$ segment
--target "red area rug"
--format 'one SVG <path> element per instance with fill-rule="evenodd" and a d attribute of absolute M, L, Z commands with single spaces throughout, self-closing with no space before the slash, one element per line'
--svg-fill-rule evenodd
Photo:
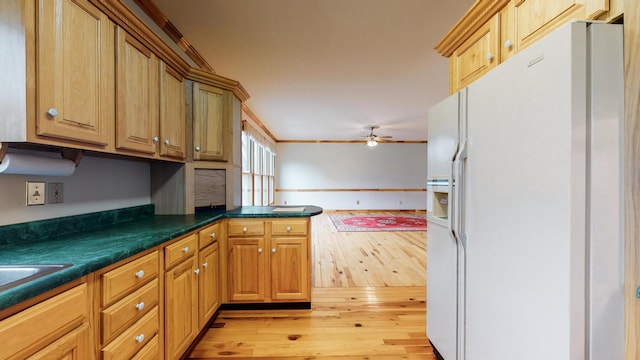
<path fill-rule="evenodd" d="M 389 216 L 360 215 L 358 216 L 348 215 L 330 214 L 329 216 L 338 232 L 362 232 L 385 231 L 426 231 L 427 224 L 426 217 L 417 215 Z"/>

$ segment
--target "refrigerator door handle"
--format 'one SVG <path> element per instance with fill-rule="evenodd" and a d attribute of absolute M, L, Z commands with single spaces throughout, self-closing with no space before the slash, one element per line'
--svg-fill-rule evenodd
<path fill-rule="evenodd" d="M 448 230 L 456 241 L 457 243 L 457 236 L 455 232 L 456 224 L 455 226 L 456 218 L 456 210 L 457 206 L 455 199 L 455 185 L 454 187 L 456 177 L 455 173 L 456 169 L 455 162 L 452 158 L 451 165 L 451 170 L 449 174 L 448 189 L 448 213 L 447 215 L 449 219 L 448 224 Z M 454 156 L 455 159 L 455 153 Z"/>
<path fill-rule="evenodd" d="M 464 163 L 467 158 L 467 141 L 465 138 L 461 144 L 460 149 L 456 155 L 454 162 L 454 177 L 455 187 L 454 195 L 455 199 L 454 206 L 455 215 L 454 213 L 455 223 L 453 231 L 463 248 L 466 247 L 466 242 L 467 238 L 463 228 L 463 213 L 464 191 L 464 180 L 465 176 L 464 171 Z"/>

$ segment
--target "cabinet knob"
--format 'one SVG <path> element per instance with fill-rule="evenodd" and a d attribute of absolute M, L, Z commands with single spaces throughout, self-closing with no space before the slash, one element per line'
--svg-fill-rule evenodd
<path fill-rule="evenodd" d="M 200 269 L 196 269 L 193 271 L 195 275 L 199 275 L 200 273 Z"/>
<path fill-rule="evenodd" d="M 195 149 L 195 151 L 200 151 L 201 150 L 200 146 L 196 146 Z"/>
<path fill-rule="evenodd" d="M 201 265 L 206 268 L 207 266 L 208 268 L 208 262 L 206 262 Z"/>
<path fill-rule="evenodd" d="M 504 48 L 507 49 L 511 48 L 513 45 L 512 41 L 510 40 L 506 40 L 504 43 Z"/>
<path fill-rule="evenodd" d="M 248 230 L 248 228 L 247 227 L 243 227 L 242 230 L 243 232 L 247 232 Z"/>
<path fill-rule="evenodd" d="M 287 232 L 290 232 L 292 230 L 291 226 L 287 226 L 286 229 Z"/>
<path fill-rule="evenodd" d="M 273 253 L 277 252 L 276 251 L 276 248 L 272 248 L 271 251 Z"/>
<path fill-rule="evenodd" d="M 165 139 L 164 143 L 165 145 L 169 145 L 170 144 L 170 140 L 169 139 Z"/>
<path fill-rule="evenodd" d="M 185 253 L 188 253 L 189 251 L 189 247 L 187 246 L 188 247 L 185 247 L 181 250 Z"/>
<path fill-rule="evenodd" d="M 145 337 L 144 333 L 143 333 L 141 334 L 140 334 L 135 337 L 135 341 L 139 343 L 142 343 L 144 341 Z"/>
<path fill-rule="evenodd" d="M 136 272 L 135 275 L 136 278 L 143 278 L 145 274 L 144 270 L 140 270 Z"/>
<path fill-rule="evenodd" d="M 50 108 L 49 110 L 48 108 L 47 114 L 52 117 L 54 117 L 58 116 L 59 113 L 57 109 L 55 108 Z"/>
<path fill-rule="evenodd" d="M 210 234 L 211 239 L 212 238 L 215 238 L 216 237 L 216 233 L 214 232 Z"/>
<path fill-rule="evenodd" d="M 492 59 L 494 58 L 494 55 L 491 53 L 488 53 L 486 56 L 486 58 L 489 62 L 493 60 Z"/>
<path fill-rule="evenodd" d="M 135 308 L 140 311 L 144 309 L 145 305 L 145 304 L 143 301 L 135 305 Z"/>
<path fill-rule="evenodd" d="M 263 249 L 262 248 L 258 248 L 258 253 L 262 253 L 263 251 Z"/>
<path fill-rule="evenodd" d="M 154 136 L 156 137 L 152 137 L 154 138 L 152 139 L 154 143 L 158 143 L 159 142 L 159 138 L 158 136 Z"/>

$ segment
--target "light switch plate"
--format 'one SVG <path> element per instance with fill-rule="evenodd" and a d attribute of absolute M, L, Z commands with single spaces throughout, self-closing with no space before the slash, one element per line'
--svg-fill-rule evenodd
<path fill-rule="evenodd" d="M 47 186 L 47 195 L 48 203 L 50 204 L 63 203 L 64 198 L 63 197 L 63 183 L 48 183 Z"/>
<path fill-rule="evenodd" d="M 26 202 L 28 206 L 37 205 L 45 205 L 45 182 L 27 182 L 26 189 Z"/>

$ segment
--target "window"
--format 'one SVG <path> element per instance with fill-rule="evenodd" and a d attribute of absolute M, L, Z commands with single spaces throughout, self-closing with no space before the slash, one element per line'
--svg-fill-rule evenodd
<path fill-rule="evenodd" d="M 275 154 L 267 140 L 254 131 L 247 129 L 247 123 L 243 121 L 244 129 L 242 135 L 242 206 L 267 206 L 273 204 L 275 200 Z"/>

